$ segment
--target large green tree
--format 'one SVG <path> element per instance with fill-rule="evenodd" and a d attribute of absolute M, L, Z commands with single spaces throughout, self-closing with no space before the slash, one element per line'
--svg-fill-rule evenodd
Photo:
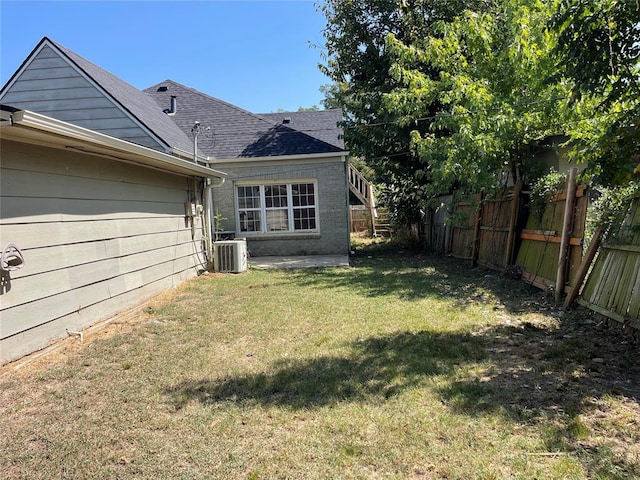
<path fill-rule="evenodd" d="M 545 26 L 553 11 L 553 2 L 537 0 L 487 0 L 481 9 L 463 9 L 450 21 L 441 21 L 434 25 L 434 33 L 410 45 L 391 34 L 387 36 L 387 45 L 393 59 L 390 71 L 400 86 L 385 95 L 385 107 L 394 112 L 403 125 L 419 125 L 424 121 L 430 126 L 425 132 L 417 128 L 412 131 L 412 149 L 417 152 L 422 165 L 413 174 L 425 181 L 426 188 L 431 196 L 448 192 L 453 188 L 470 191 L 493 188 L 509 174 L 514 179 L 522 175 L 524 165 L 538 142 L 548 135 L 562 133 L 563 109 L 569 86 L 563 81 L 549 82 L 557 64 L 553 54 L 556 38 Z M 414 66 L 423 63 L 438 71 L 437 77 Z M 440 107 L 435 113 L 421 107 L 438 102 Z"/>
<path fill-rule="evenodd" d="M 321 69 L 333 82 L 325 91 L 328 106 L 341 107 L 345 115 L 345 141 L 353 154 L 362 158 L 377 171 L 376 181 L 387 186 L 385 198 L 401 215 L 401 220 L 409 221 L 417 217 L 424 196 L 423 181 L 414 174 L 422 165 L 416 150 L 411 148 L 411 135 L 416 129 L 423 133 L 429 130 L 429 124 L 414 125 L 399 122 L 398 112 L 389 108 L 387 95 L 402 87 L 404 81 L 391 73 L 394 58 L 391 54 L 387 40 L 389 35 L 409 45 L 420 42 L 422 38 L 432 35 L 434 24 L 451 19 L 466 6 L 479 3 L 481 0 L 326 0 L 320 7 L 328 20 L 324 34 L 326 42 L 326 57 Z M 439 72 L 428 63 L 418 59 L 410 66 L 435 79 Z M 428 104 L 421 105 L 421 115 L 433 115 L 441 109 L 437 99 Z"/>
<path fill-rule="evenodd" d="M 387 197 L 402 214 L 403 220 L 411 220 L 427 200 L 456 188 L 470 191 L 495 186 L 504 170 L 519 176 L 522 159 L 526 157 L 533 143 L 551 133 L 559 133 L 562 100 L 567 96 L 567 86 L 561 81 L 551 83 L 547 81 L 554 71 L 554 33 L 546 29 L 553 3 L 539 0 L 481 0 L 477 1 L 327 0 L 322 7 L 328 21 L 326 30 L 327 54 L 324 71 L 335 83 L 326 90 L 332 104 L 341 106 L 346 112 L 345 137 L 352 152 L 361 156 L 375 168 L 379 180 L 388 186 Z"/>
<path fill-rule="evenodd" d="M 559 77 L 568 79 L 572 85 L 572 99 L 571 106 L 576 118 L 567 124 L 566 130 L 572 139 L 574 156 L 579 161 L 588 162 L 591 169 L 604 185 L 613 185 L 630 180 L 633 169 L 637 169 L 637 157 L 640 152 L 640 3 L 636 0 L 561 0 L 557 13 L 552 18 L 550 25 L 560 35 L 557 47 Z"/>

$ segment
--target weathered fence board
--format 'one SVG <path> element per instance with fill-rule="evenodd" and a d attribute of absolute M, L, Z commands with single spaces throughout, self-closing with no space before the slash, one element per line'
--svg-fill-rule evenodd
<path fill-rule="evenodd" d="M 446 254 L 450 252 L 450 244 L 451 228 L 450 223 L 453 197 L 450 195 L 437 198 L 438 206 L 429 210 L 429 212 L 425 217 L 424 235 L 426 246 L 435 252 Z"/>
<path fill-rule="evenodd" d="M 371 231 L 371 217 L 370 210 L 366 206 L 362 205 L 350 205 L 350 231 L 354 233 Z"/>
<path fill-rule="evenodd" d="M 505 188 L 485 200 L 480 194 L 464 197 L 453 205 L 453 195 L 439 197 L 437 208 L 431 209 L 425 214 L 424 235 L 426 245 L 436 252 L 449 253 L 456 257 L 471 260 L 483 266 L 500 270 L 504 270 L 511 262 L 514 250 L 519 201 L 520 184 L 518 183 L 514 197 L 514 187 Z"/>
<path fill-rule="evenodd" d="M 472 260 L 474 257 L 474 250 L 476 243 L 476 232 L 478 219 L 478 215 L 482 198 L 480 194 L 466 196 L 455 204 L 453 214 L 451 253 L 453 257 Z"/>
<path fill-rule="evenodd" d="M 506 188 L 483 201 L 480 213 L 480 223 L 478 241 L 478 249 L 477 264 L 497 270 L 504 270 L 511 262 L 514 246 L 521 186 L 519 182 L 515 187 Z"/>
<path fill-rule="evenodd" d="M 629 205 L 623 220 L 619 225 L 612 226 L 603 242 L 591 271 L 586 281 L 579 303 L 597 312 L 624 324 L 640 329 L 640 198 L 635 198 Z"/>
<path fill-rule="evenodd" d="M 524 281 L 543 289 L 551 289 L 556 287 L 561 240 L 565 213 L 566 193 L 561 193 L 547 202 L 541 214 L 531 213 L 528 218 L 526 227 L 520 234 L 521 243 L 517 257 L 516 263 L 523 271 L 522 277 Z M 573 283 L 580 265 L 582 256 L 582 243 L 584 232 L 587 204 L 588 199 L 585 193 L 585 188 L 581 186 L 576 189 L 574 206 L 571 215 L 570 235 L 565 259 L 567 263 L 564 290 L 568 291 Z"/>

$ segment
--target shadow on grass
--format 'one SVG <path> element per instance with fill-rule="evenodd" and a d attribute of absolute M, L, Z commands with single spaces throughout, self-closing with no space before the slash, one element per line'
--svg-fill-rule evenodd
<path fill-rule="evenodd" d="M 635 423 L 625 432 L 623 427 L 613 427 L 613 423 L 627 423 L 616 418 L 615 412 L 609 412 L 607 398 L 617 397 L 639 413 L 640 398 L 640 364 L 636 361 L 640 354 L 639 345 L 619 330 L 578 315 L 570 315 L 562 321 L 558 329 L 539 328 L 528 323 L 517 326 L 500 326 L 485 332 L 484 339 L 492 367 L 479 378 L 469 378 L 453 382 L 439 390 L 441 398 L 451 411 L 473 417 L 497 414 L 507 416 L 515 422 L 542 426 L 544 444 L 549 452 L 569 452 L 578 456 L 592 476 L 615 479 L 640 478 L 640 461 L 624 460 L 629 442 L 636 444 L 639 432 Z M 611 445 L 604 447 L 593 439 L 603 434 L 595 431 L 593 438 L 588 424 L 602 425 L 604 421 L 617 434 L 607 438 Z"/>
<path fill-rule="evenodd" d="M 529 420 L 538 416 L 541 412 L 549 414 L 559 413 L 573 416 L 590 408 L 594 399 L 619 395 L 640 403 L 640 365 L 636 362 L 640 351 L 637 343 L 625 336 L 617 329 L 587 320 L 587 325 L 581 322 L 586 319 L 568 318 L 561 323 L 559 328 L 540 328 L 527 322 L 517 326 L 499 326 L 486 331 L 483 336 L 492 366 L 483 377 L 455 382 L 440 392 L 442 396 L 455 411 L 471 415 L 500 411 L 508 414 L 516 420 Z"/>
<path fill-rule="evenodd" d="M 608 397 L 617 397 L 636 412 L 640 401 L 640 347 L 618 330 L 594 320 L 584 311 L 562 316 L 540 291 L 486 270 L 472 270 L 465 262 L 411 252 L 358 257 L 352 269 L 314 269 L 289 272 L 292 282 L 317 288 L 350 288 L 365 296 L 395 296 L 409 301 L 432 296 L 447 300 L 462 309 L 475 302 L 498 302 L 511 313 L 541 312 L 554 314 L 560 321 L 550 327 L 516 320 L 510 325 L 496 325 L 477 334 L 420 332 L 368 338 L 351 344 L 349 354 L 339 357 L 327 356 L 303 360 L 283 360 L 273 365 L 270 372 L 184 382 L 166 389 L 176 410 L 193 401 L 211 405 L 226 402 L 288 407 L 293 409 L 314 408 L 341 402 L 378 403 L 407 389 L 422 385 L 433 376 L 442 376 L 441 386 L 436 392 L 452 412 L 472 417 L 501 415 L 518 423 L 537 426 L 542 433 L 545 446 L 549 452 L 569 452 L 576 454 L 591 476 L 607 478 L 640 478 L 638 463 L 598 446 L 581 418 L 606 418 Z M 611 440 L 622 448 L 637 439 L 637 427 L 631 426 L 628 439 L 623 431 Z M 460 375 L 469 366 L 481 362 L 489 366 L 480 374 Z"/>
<path fill-rule="evenodd" d="M 194 401 L 204 405 L 235 404 L 298 409 L 312 409 L 345 402 L 380 404 L 410 388 L 429 388 L 429 379 L 439 375 L 443 386 L 434 391 L 451 412 L 476 418 L 488 415 L 502 415 L 517 423 L 531 425 L 540 430 L 546 451 L 571 453 L 593 476 L 615 479 L 634 478 L 640 466 L 631 459 L 627 460 L 619 453 L 638 433 L 616 439 L 618 452 L 595 443 L 581 417 L 592 414 L 597 417 L 603 407 L 602 400 L 610 396 L 624 397 L 633 402 L 640 402 L 640 367 L 631 354 L 635 348 L 612 332 L 599 331 L 587 338 L 577 332 L 585 325 L 555 329 L 538 328 L 526 323 L 521 326 L 491 328 L 479 335 L 401 332 L 393 335 L 367 338 L 351 344 L 349 354 L 342 356 L 325 356 L 311 359 L 278 361 L 266 372 L 211 379 L 190 380 L 168 387 L 165 392 L 174 408 L 179 410 Z M 460 380 L 465 369 L 481 362 L 491 367 L 480 375 L 471 374 Z M 617 354 L 600 361 L 609 339 L 618 342 Z"/>
<path fill-rule="evenodd" d="M 267 406 L 285 406 L 296 409 L 315 408 L 339 402 L 379 402 L 398 394 L 432 376 L 452 372 L 458 365 L 483 355 L 483 350 L 475 337 L 465 334 L 436 334 L 428 332 L 411 333 L 405 332 L 389 336 L 368 338 L 351 344 L 351 355 L 340 357 L 327 356 L 305 360 L 282 360 L 273 365 L 270 372 L 186 382 L 170 387 L 167 391 L 176 409 L 180 409 L 194 399 L 204 404 L 213 404 L 221 402 L 256 403 Z"/>

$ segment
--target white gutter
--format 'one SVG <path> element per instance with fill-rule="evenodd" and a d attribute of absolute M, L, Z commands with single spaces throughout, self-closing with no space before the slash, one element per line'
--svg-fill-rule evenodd
<path fill-rule="evenodd" d="M 43 143 L 58 147 L 78 150 L 87 153 L 106 156 L 115 160 L 137 164 L 170 172 L 186 175 L 194 175 L 207 178 L 221 178 L 227 175 L 217 170 L 146 147 L 113 137 L 30 111 L 19 110 L 12 113 L 2 110 L 2 118 L 10 121 L 10 125 L 2 126 L 2 138 L 22 141 L 44 135 Z M 19 129 L 12 134 L 14 127 Z"/>
<path fill-rule="evenodd" d="M 181 149 L 176 148 L 172 148 L 167 152 L 172 154 L 189 160 L 193 163 L 194 154 Z M 199 155 L 197 157 L 197 162 L 201 162 L 207 164 L 212 163 L 212 157 Z"/>
<path fill-rule="evenodd" d="M 309 154 L 286 155 L 255 157 L 240 157 L 225 159 L 214 158 L 210 160 L 210 164 L 248 163 L 253 162 L 276 161 L 286 161 L 307 160 L 342 157 L 343 158 L 350 155 L 348 151 L 338 151 L 334 152 Z"/>

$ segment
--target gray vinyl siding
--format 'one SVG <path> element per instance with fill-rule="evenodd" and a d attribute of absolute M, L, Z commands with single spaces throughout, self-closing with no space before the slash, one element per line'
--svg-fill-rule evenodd
<path fill-rule="evenodd" d="M 45 45 L 26 66 L 0 99 L 3 104 L 39 113 L 108 135 L 126 140 L 155 149 L 163 150 L 160 144 L 153 138 L 109 98 L 86 78 L 48 46 Z"/>
<path fill-rule="evenodd" d="M 246 164 L 232 162 L 217 164 L 213 167 L 225 171 L 228 175 L 227 180 L 222 187 L 213 189 L 214 197 L 214 211 L 226 218 L 222 223 L 223 230 L 234 231 L 236 236 L 246 238 L 249 251 L 251 256 L 267 256 L 348 254 L 349 245 L 349 233 L 345 166 L 340 157 L 309 160 L 305 162 L 269 163 L 265 162 Z M 311 233 L 264 234 L 257 235 L 238 232 L 236 213 L 235 186 L 240 182 L 244 183 L 254 181 L 258 184 L 267 181 L 293 181 L 297 179 L 314 180 L 317 184 L 318 231 Z"/>
<path fill-rule="evenodd" d="M 22 250 L 25 260 L 24 268 L 9 273 L 9 280 L 0 291 L 0 363 L 11 361 L 46 346 L 54 340 L 67 336 L 67 330 L 79 330 L 140 304 L 147 299 L 196 275 L 201 268 L 201 222 L 197 217 L 193 237 L 191 226 L 186 223 L 184 203 L 194 195 L 193 179 L 112 161 L 108 159 L 3 140 L 0 186 L 0 248 L 12 242 Z"/>

